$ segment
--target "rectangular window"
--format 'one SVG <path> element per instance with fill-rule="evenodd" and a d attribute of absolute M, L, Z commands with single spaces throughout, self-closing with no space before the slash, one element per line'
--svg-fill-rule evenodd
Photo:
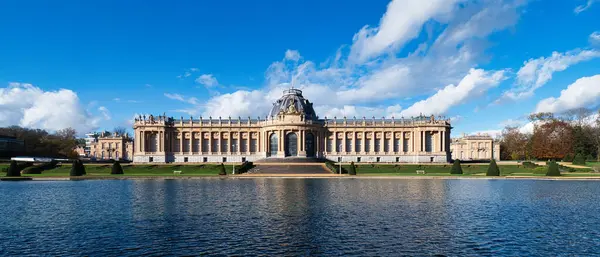
<path fill-rule="evenodd" d="M 357 162 L 361 162 L 361 157 L 357 157 Z"/>
<path fill-rule="evenodd" d="M 333 139 L 329 138 L 327 140 L 326 151 L 328 152 L 332 152 L 333 143 Z"/>
<path fill-rule="evenodd" d="M 238 140 L 236 139 L 232 139 L 231 142 L 231 152 L 237 152 L 238 146 Z"/>
<path fill-rule="evenodd" d="M 149 157 L 149 162 L 153 162 L 153 157 Z"/>
<path fill-rule="evenodd" d="M 387 152 L 385 153 L 389 152 L 389 141 L 391 140 L 387 139 L 384 139 L 384 152 Z"/>
<path fill-rule="evenodd" d="M 247 140 L 243 139 L 242 139 L 240 143 L 241 143 L 240 146 L 240 151 L 243 152 L 247 152 Z"/>
<path fill-rule="evenodd" d="M 202 152 L 208 152 L 210 151 L 209 146 L 209 140 L 207 139 L 202 139 Z"/>
<path fill-rule="evenodd" d="M 254 153 L 255 152 L 256 152 L 258 148 L 257 141 L 256 139 L 251 139 L 250 150 L 250 152 Z"/>
<path fill-rule="evenodd" d="M 188 163 L 186 162 L 188 162 L 188 157 L 184 157 L 184 162 Z"/>
<path fill-rule="evenodd" d="M 190 150 L 190 139 L 184 139 L 183 142 L 183 152 L 189 152 Z"/>
<path fill-rule="evenodd" d="M 346 139 L 346 149 L 345 149 L 348 153 L 352 151 L 352 139 Z"/>
<path fill-rule="evenodd" d="M 376 162 L 380 162 L 380 157 L 376 157 Z"/>
<path fill-rule="evenodd" d="M 380 152 L 381 148 L 380 143 L 381 145 L 381 139 L 375 139 L 375 144 L 374 149 L 375 147 L 374 151 L 376 152 Z"/>
<path fill-rule="evenodd" d="M 409 139 L 403 139 L 403 152 L 405 152 L 405 153 L 409 151 Z"/>
<path fill-rule="evenodd" d="M 396 157 L 396 162 L 399 162 L 400 160 L 400 158 L 398 157 Z"/>
<path fill-rule="evenodd" d="M 207 157 L 203 157 L 203 162 L 206 163 L 207 161 Z"/>
<path fill-rule="evenodd" d="M 425 152 L 432 152 L 433 150 L 433 145 L 432 134 L 428 132 L 425 132 Z"/>
<path fill-rule="evenodd" d="M 399 152 L 400 147 L 400 143 L 401 143 L 400 139 L 394 139 L 394 152 Z"/>
<path fill-rule="evenodd" d="M 242 157 L 242 162 L 246 162 L 246 157 Z"/>
<path fill-rule="evenodd" d="M 338 140 L 337 143 L 336 148 L 336 152 L 342 152 L 342 140 Z"/>
<path fill-rule="evenodd" d="M 223 163 L 226 163 L 227 161 L 227 157 L 223 157 L 222 160 Z"/>
<path fill-rule="evenodd" d="M 362 139 L 356 139 L 355 153 L 356 151 L 357 153 L 362 151 Z"/>
<path fill-rule="evenodd" d="M 212 142 L 212 150 L 211 152 L 215 153 L 219 152 L 219 140 L 215 139 L 213 139 Z"/>
<path fill-rule="evenodd" d="M 371 139 L 366 139 L 365 142 L 365 152 L 369 152 L 372 150 L 370 149 L 371 143 Z"/>
<path fill-rule="evenodd" d="M 228 140 L 226 139 L 222 139 L 221 142 L 222 140 L 221 145 L 221 152 L 226 153 L 224 152 L 229 152 L 227 151 L 228 149 Z"/>

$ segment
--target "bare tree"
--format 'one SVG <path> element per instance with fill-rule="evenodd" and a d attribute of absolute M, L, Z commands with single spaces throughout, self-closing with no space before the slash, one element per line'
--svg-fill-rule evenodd
<path fill-rule="evenodd" d="M 113 133 L 116 135 L 129 137 L 129 134 L 126 128 L 124 127 L 118 126 L 120 127 L 116 127 L 113 129 Z"/>

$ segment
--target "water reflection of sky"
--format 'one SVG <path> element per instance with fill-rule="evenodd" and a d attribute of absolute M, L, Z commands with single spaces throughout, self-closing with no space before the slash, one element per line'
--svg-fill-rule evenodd
<path fill-rule="evenodd" d="M 0 215 L 4 220 L 0 225 L 0 248 L 9 249 L 8 255 L 38 254 L 45 255 L 137 255 L 151 253 L 184 255 L 209 254 L 241 255 L 246 254 L 282 255 L 413 255 L 424 254 L 465 255 L 555 255 L 559 253 L 588 256 L 598 250 L 600 226 L 596 222 L 600 214 L 600 183 L 588 181 L 478 180 L 395 180 L 373 179 L 264 179 L 143 180 L 0 183 L 0 193 L 5 197 L 0 200 Z"/>

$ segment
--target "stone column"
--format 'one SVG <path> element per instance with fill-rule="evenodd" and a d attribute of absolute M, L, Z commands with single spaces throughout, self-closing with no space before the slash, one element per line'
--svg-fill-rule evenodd
<path fill-rule="evenodd" d="M 222 153 L 222 145 L 223 141 L 221 140 L 223 140 L 223 136 L 221 131 L 219 131 L 218 134 L 217 152 L 220 156 Z"/>
<path fill-rule="evenodd" d="M 146 138 L 145 131 L 142 131 L 141 134 L 141 140 L 142 138 L 141 142 L 142 140 L 140 147 L 141 145 L 141 152 L 143 153 L 147 152 L 145 150 L 145 142 Z"/>
<path fill-rule="evenodd" d="M 446 135 L 445 131 L 442 130 L 441 133 L 441 146 L 442 146 L 441 150 L 442 152 L 446 152 L 445 143 L 445 133 Z"/>
<path fill-rule="evenodd" d="M 332 145 L 333 143 L 332 148 L 333 146 L 332 152 L 337 153 L 338 153 L 337 149 L 338 141 L 337 136 L 337 132 L 335 131 L 333 131 L 333 136 Z"/>
<path fill-rule="evenodd" d="M 415 145 L 416 137 L 415 139 L 416 135 L 416 134 L 414 130 L 411 131 L 411 136 L 409 141 L 410 145 L 410 146 L 409 148 L 411 149 L 408 151 L 414 154 L 416 152 Z"/>
<path fill-rule="evenodd" d="M 370 149 L 372 154 L 376 153 L 375 152 L 375 145 L 376 135 L 376 131 L 372 131 L 371 134 L 372 132 L 372 137 L 370 143 Z"/>
<path fill-rule="evenodd" d="M 357 132 L 353 130 L 352 133 L 352 142 L 351 153 L 356 154 L 357 154 L 356 149 L 356 144 Z"/>
<path fill-rule="evenodd" d="M 346 138 L 347 136 L 345 131 L 344 130 L 342 137 L 342 149 L 341 149 L 343 153 L 346 153 L 346 140 L 347 140 Z"/>
<path fill-rule="evenodd" d="M 366 131 L 363 131 L 362 134 L 362 145 L 360 151 L 361 149 L 361 153 L 366 153 L 366 141 L 367 135 Z"/>
<path fill-rule="evenodd" d="M 404 132 L 400 132 L 400 139 L 398 141 L 399 144 L 397 148 L 398 152 L 402 153 L 404 150 Z M 393 137 L 394 135 L 394 144 L 396 143 L 395 140 L 395 136 L 396 136 L 394 133 Z"/>
<path fill-rule="evenodd" d="M 207 152 L 210 154 L 213 154 L 212 148 L 213 144 L 213 137 L 212 132 L 208 132 L 209 136 L 209 144 Z"/>
<path fill-rule="evenodd" d="M 241 155 L 241 143 L 243 139 L 242 136 L 242 132 L 240 131 L 236 132 L 238 133 L 237 140 L 237 147 L 236 151 L 238 155 Z"/>

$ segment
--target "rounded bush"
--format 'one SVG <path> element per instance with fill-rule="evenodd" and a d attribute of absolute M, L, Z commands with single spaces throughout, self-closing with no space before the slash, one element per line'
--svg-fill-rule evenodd
<path fill-rule="evenodd" d="M 356 175 L 356 167 L 353 161 L 352 163 L 351 161 L 348 173 L 350 175 Z"/>
<path fill-rule="evenodd" d="M 111 175 L 120 175 L 124 174 L 122 167 L 118 161 L 115 161 L 112 166 L 111 171 Z"/>
<path fill-rule="evenodd" d="M 10 165 L 7 172 L 7 177 L 17 177 L 21 175 L 16 160 L 15 162 L 14 160 L 10 162 Z"/>
<path fill-rule="evenodd" d="M 558 164 L 555 162 L 553 161 L 548 164 L 548 169 L 546 175 L 547 176 L 561 176 Z"/>
<path fill-rule="evenodd" d="M 498 166 L 497 165 L 495 160 L 493 159 L 492 159 L 488 168 L 486 175 L 489 176 L 500 176 L 500 171 Z"/>
<path fill-rule="evenodd" d="M 225 168 L 223 163 L 222 162 L 219 168 L 219 175 L 223 175 L 221 176 L 227 175 Z"/>
<path fill-rule="evenodd" d="M 460 162 L 460 160 L 456 159 L 453 164 L 451 170 L 450 174 L 463 174 L 463 171 Z"/>
<path fill-rule="evenodd" d="M 586 163 L 586 161 L 584 157 L 581 153 L 577 153 L 579 154 L 576 154 L 572 161 L 572 164 L 577 165 L 585 165 Z"/>

